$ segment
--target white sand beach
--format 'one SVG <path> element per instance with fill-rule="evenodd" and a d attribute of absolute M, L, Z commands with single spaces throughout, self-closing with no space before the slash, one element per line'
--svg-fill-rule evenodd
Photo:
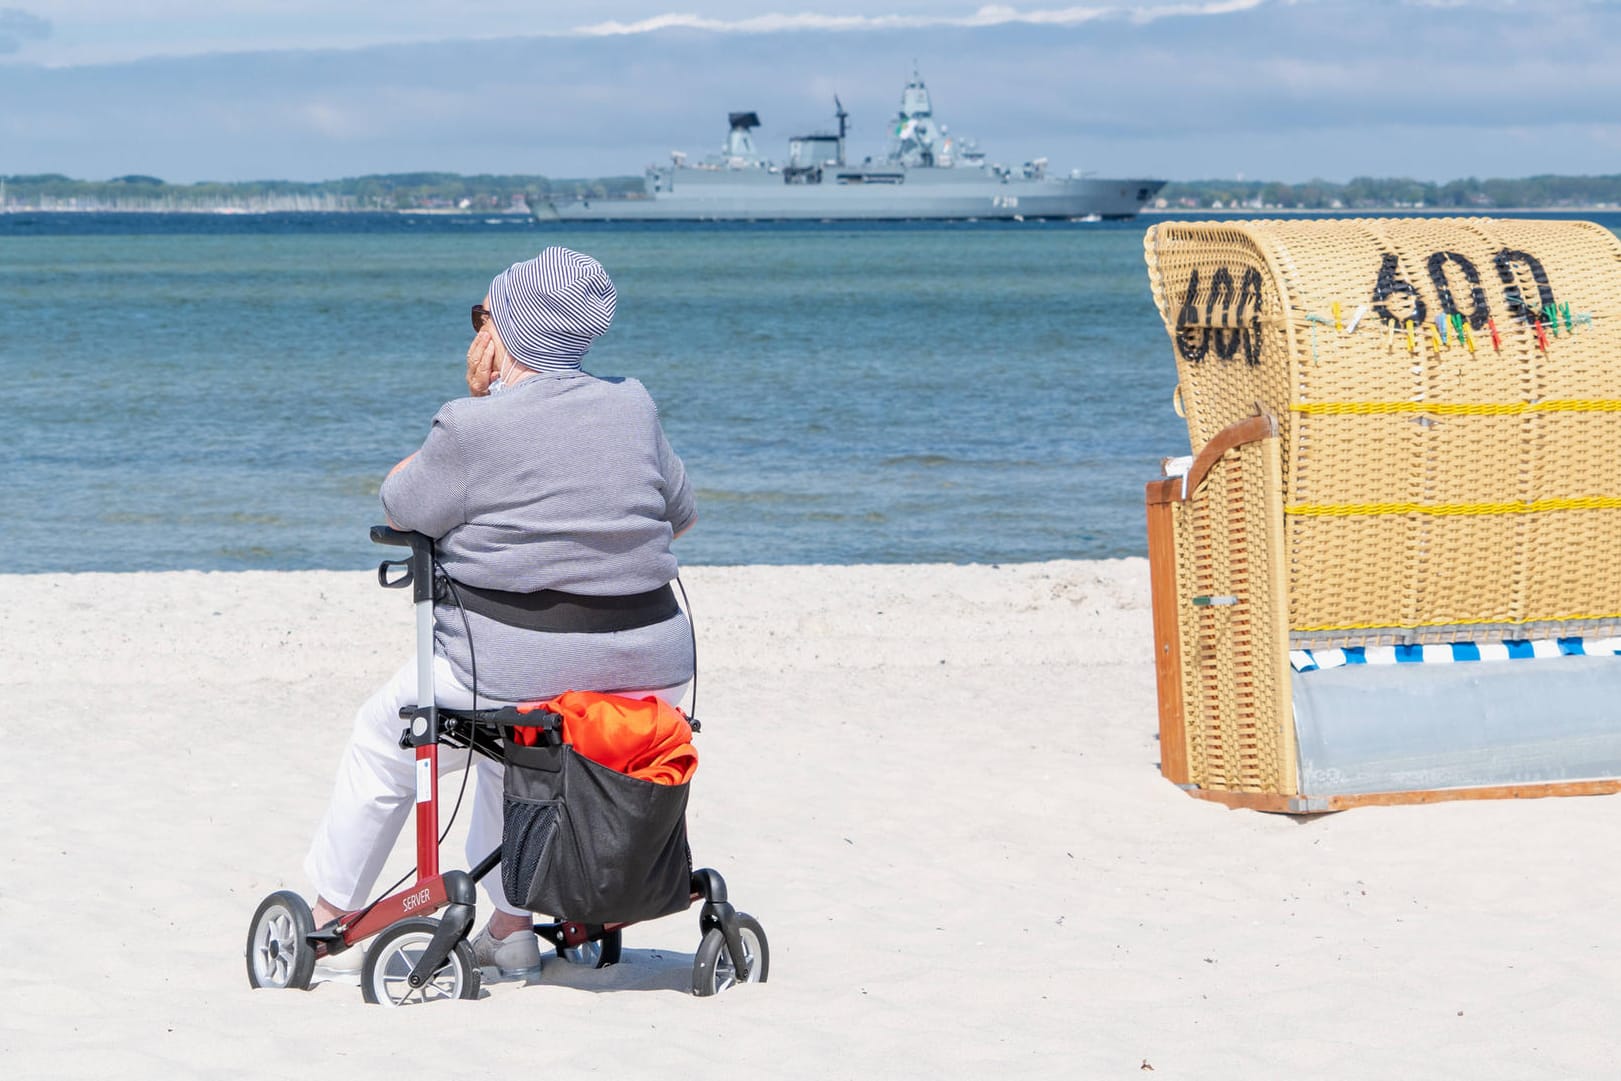
<path fill-rule="evenodd" d="M 276 888 L 308 889 L 300 868 L 356 704 L 408 654 L 412 624 L 404 595 L 377 589 L 370 572 L 81 574 L 3 577 L 0 652 L 3 818 L 0 831 L 0 1076 L 22 1078 L 761 1077 L 824 1078 L 1044 1077 L 1513 1079 L 1613 1077 L 1621 1066 L 1621 800 L 1611 797 L 1371 808 L 1306 820 L 1231 810 L 1189 798 L 1159 777 L 1145 560 L 985 566 L 693 567 L 684 574 L 700 629 L 700 755 L 689 820 L 695 860 L 725 874 L 735 903 L 764 922 L 772 952 L 770 981 L 701 1000 L 687 994 L 696 912 L 629 929 L 624 964 L 600 973 L 551 961 L 537 983 L 490 983 L 482 1000 L 395 1011 L 365 1005 L 355 985 L 325 982 L 308 992 L 250 991 L 242 967 L 247 923 L 261 897 Z"/>

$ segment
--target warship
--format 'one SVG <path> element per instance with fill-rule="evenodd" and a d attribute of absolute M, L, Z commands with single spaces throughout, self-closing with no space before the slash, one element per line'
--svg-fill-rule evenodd
<path fill-rule="evenodd" d="M 755 111 L 729 113 L 729 130 L 721 153 L 689 165 L 683 152 L 674 152 L 669 165 L 649 167 L 642 192 L 630 197 L 546 201 L 531 208 L 538 219 L 580 221 L 916 220 L 1033 219 L 1094 220 L 1131 218 L 1166 182 L 1152 179 L 1105 179 L 1075 172 L 1063 177 L 1049 174 L 1047 158 L 1039 158 L 1012 168 L 989 162 L 973 139 L 959 139 L 934 117 L 928 89 L 915 69 L 905 88 L 883 158 L 852 163 L 845 156 L 849 114 L 834 96 L 837 129 L 790 137 L 786 162 L 767 161 L 757 150 L 753 132 L 761 123 Z"/>

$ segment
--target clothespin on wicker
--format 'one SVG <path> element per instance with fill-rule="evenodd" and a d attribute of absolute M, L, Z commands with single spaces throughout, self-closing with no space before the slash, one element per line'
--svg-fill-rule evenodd
<path fill-rule="evenodd" d="M 1330 325 L 1331 321 L 1314 313 L 1307 313 L 1306 318 L 1311 330 L 1311 339 L 1312 359 L 1314 364 L 1319 361 L 1317 342 L 1317 325 Z M 1332 306 L 1337 313 L 1339 306 L 1337 302 Z"/>

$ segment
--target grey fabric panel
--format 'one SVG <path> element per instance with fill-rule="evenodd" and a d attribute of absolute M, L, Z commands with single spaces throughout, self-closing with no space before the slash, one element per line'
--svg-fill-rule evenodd
<path fill-rule="evenodd" d="M 672 687 L 689 681 L 694 672 L 691 624 L 684 613 L 660 623 L 628 631 L 593 634 L 564 634 L 529 631 L 507 627 L 474 613 L 465 613 L 472 632 L 471 645 L 462 628 L 462 609 L 436 605 L 436 648 L 465 686 L 472 687 L 473 661 L 477 664 L 479 698 L 500 701 L 541 700 L 569 690 L 589 690 L 609 693 Z M 455 634 L 444 632 L 454 626 Z"/>
<path fill-rule="evenodd" d="M 1354 665 L 1292 675 L 1301 793 L 1313 796 L 1564 781 L 1621 776 L 1621 657 L 1565 656 L 1547 659 L 1443 664 Z"/>
<path fill-rule="evenodd" d="M 392 522 L 435 536 L 437 556 L 451 578 L 477 586 L 519 592 L 553 589 L 594 596 L 622 596 L 645 592 L 672 581 L 678 570 L 670 541 L 694 516 L 692 489 L 680 459 L 668 446 L 652 398 L 639 382 L 572 372 L 534 374 L 498 396 L 455 399 L 441 408 L 418 458 L 383 482 L 382 503 Z M 693 676 L 690 627 L 684 617 L 631 631 L 608 634 L 547 634 L 510 628 L 469 613 L 465 628 L 458 608 L 436 608 L 436 646 L 465 685 L 472 686 L 474 651 L 480 695 L 505 700 L 542 698 L 566 690 L 635 690 L 674 686 Z"/>
<path fill-rule="evenodd" d="M 441 407 L 419 457 L 382 484 L 383 509 L 403 528 L 420 530 L 438 539 L 438 557 L 451 577 L 477 586 L 523 592 L 550 589 L 594 595 L 634 595 L 672 580 L 677 564 L 668 547 L 676 526 L 691 518 L 691 492 L 680 459 L 668 451 L 654 404 L 644 388 L 634 380 L 606 380 L 575 372 L 533 375 L 499 396 L 456 399 Z"/>

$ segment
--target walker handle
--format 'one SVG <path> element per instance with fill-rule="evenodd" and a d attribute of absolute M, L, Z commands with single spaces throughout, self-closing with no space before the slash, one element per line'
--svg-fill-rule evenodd
<path fill-rule="evenodd" d="M 370 530 L 370 539 L 376 543 L 410 548 L 409 569 L 403 577 L 388 579 L 388 568 L 400 566 L 408 561 L 385 561 L 378 566 L 378 582 L 386 588 L 402 588 L 408 584 L 412 586 L 414 604 L 431 600 L 433 583 L 433 538 L 419 532 L 398 530 L 385 526 L 373 526 Z"/>

